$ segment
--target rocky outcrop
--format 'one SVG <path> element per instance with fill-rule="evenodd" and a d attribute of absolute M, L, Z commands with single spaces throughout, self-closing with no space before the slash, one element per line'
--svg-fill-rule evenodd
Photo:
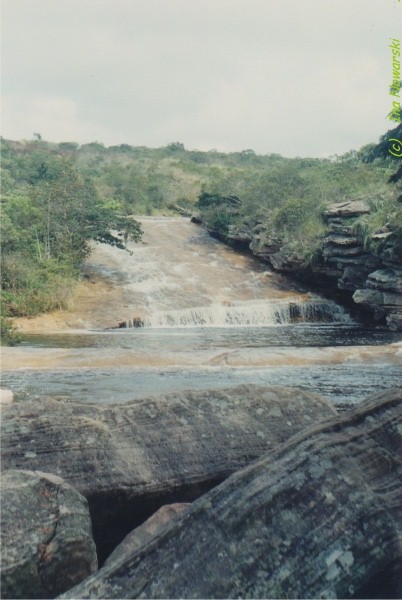
<path fill-rule="evenodd" d="M 363 201 L 348 201 L 331 205 L 323 215 L 327 226 L 327 232 L 322 241 L 322 246 L 314 261 L 308 262 L 292 246 L 284 245 L 269 233 L 269 224 L 258 222 L 253 226 L 248 223 L 242 229 L 231 227 L 225 241 L 233 245 L 237 243 L 246 244 L 255 256 L 268 263 L 277 271 L 306 282 L 327 295 L 369 314 L 375 321 L 386 323 L 391 330 L 402 330 L 402 273 L 400 256 L 396 256 L 393 244 L 386 242 L 393 235 L 386 227 L 372 234 L 371 241 L 382 243 L 381 252 L 375 253 L 366 249 L 354 232 L 354 223 L 356 219 L 370 213 L 370 207 Z"/>
<path fill-rule="evenodd" d="M 362 244 L 353 232 L 353 221 L 358 217 L 370 212 L 369 206 L 360 201 L 333 204 L 323 215 L 329 231 L 324 238 L 322 251 L 323 261 L 329 268 L 328 274 L 333 276 L 337 281 L 337 288 L 349 291 L 353 293 L 359 286 L 364 284 L 370 272 L 377 268 L 380 263 L 380 259 L 364 249 Z"/>
<path fill-rule="evenodd" d="M 250 249 L 253 254 L 262 260 L 269 262 L 273 254 L 277 253 L 280 249 L 280 243 L 278 239 L 271 237 L 267 234 L 267 227 L 263 223 L 259 222 L 251 229 L 251 240 L 249 246 Z"/>
<path fill-rule="evenodd" d="M 353 296 L 354 301 L 367 307 L 373 311 L 376 319 L 379 320 L 385 319 L 390 329 L 397 331 L 402 330 L 402 270 L 395 268 L 387 268 L 385 269 L 380 269 L 368 275 L 364 288 L 356 290 Z"/>
<path fill-rule="evenodd" d="M 237 470 L 309 425 L 336 413 L 330 403 L 315 394 L 289 388 L 271 388 L 255 386 L 240 386 L 230 389 L 175 393 L 164 396 L 132 401 L 119 406 L 102 406 L 45 399 L 13 403 L 3 409 L 2 430 L 2 469 L 39 469 L 59 475 L 86 497 L 89 503 L 100 563 L 130 530 L 142 523 L 162 505 L 193 500 Z"/>
<path fill-rule="evenodd" d="M 329 219 L 350 218 L 359 216 L 370 213 L 370 208 L 366 202 L 362 201 L 344 201 L 344 202 L 332 204 L 324 214 Z"/>
<path fill-rule="evenodd" d="M 362 242 L 353 234 L 353 220 L 357 217 L 370 213 L 370 207 L 361 201 L 333 204 L 324 214 L 330 232 L 324 238 L 322 255 L 325 263 L 333 267 L 339 289 L 350 291 L 354 302 L 370 311 L 376 321 L 385 321 L 391 330 L 402 330 L 402 273 L 398 259 L 392 255 L 391 247 L 387 248 L 386 240 L 393 234 L 385 228 L 371 235 L 372 241 L 382 242 L 382 250 L 375 254 L 365 249 Z"/>
<path fill-rule="evenodd" d="M 3 473 L 1 481 L 1 542 L 2 546 L 1 559 L 1 598 L 52 598 L 79 583 L 97 569 L 97 559 L 95 546 L 92 536 L 88 506 L 85 498 L 60 478 L 53 475 L 39 472 L 10 470 Z"/>
<path fill-rule="evenodd" d="M 402 594 L 402 543 L 402 467 L 400 453 L 402 445 L 402 399 L 400 391 L 388 391 L 376 396 L 344 415 L 327 421 L 295 436 L 261 459 L 232 476 L 200 499 L 155 537 L 139 548 L 122 555 L 61 598 L 368 598 L 399 598 Z"/>

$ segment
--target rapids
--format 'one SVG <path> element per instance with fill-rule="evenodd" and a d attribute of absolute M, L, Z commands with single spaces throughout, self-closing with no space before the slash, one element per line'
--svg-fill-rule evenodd
<path fill-rule="evenodd" d="M 102 403 L 123 402 L 131 398 L 179 389 L 219 387 L 240 383 L 256 383 L 297 386 L 317 391 L 338 403 L 357 402 L 372 392 L 400 384 L 402 351 L 401 336 L 379 328 L 369 328 L 355 322 L 346 310 L 332 301 L 311 293 L 270 270 L 251 256 L 239 254 L 211 237 L 202 229 L 183 218 L 150 217 L 141 219 L 145 233 L 144 243 L 130 246 L 130 253 L 104 245 L 96 245 L 86 265 L 87 279 L 82 283 L 75 306 L 69 311 L 31 321 L 21 320 L 20 327 L 25 334 L 22 346 L 3 350 L 2 366 L 3 370 L 2 383 L 13 391 L 17 400 L 50 395 L 60 398 Z"/>

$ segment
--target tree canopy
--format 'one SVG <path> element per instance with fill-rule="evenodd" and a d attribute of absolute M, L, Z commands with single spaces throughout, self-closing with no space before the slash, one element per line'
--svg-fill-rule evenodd
<path fill-rule="evenodd" d="M 125 249 L 128 241 L 140 241 L 142 233 L 139 222 L 125 214 L 118 200 L 101 198 L 92 182 L 76 169 L 72 161 L 62 156 L 53 156 L 43 152 L 40 147 L 37 152 L 10 158 L 6 151 L 3 166 L 5 184 L 2 191 L 1 250 L 2 316 L 24 316 L 64 306 L 68 300 L 73 281 L 77 276 L 85 258 L 89 254 L 92 242 L 102 242 Z"/>

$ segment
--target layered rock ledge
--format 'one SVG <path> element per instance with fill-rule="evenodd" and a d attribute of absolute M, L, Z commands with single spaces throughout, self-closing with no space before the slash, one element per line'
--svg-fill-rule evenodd
<path fill-rule="evenodd" d="M 251 465 L 236 473 L 198 500 L 150 540 L 134 550 L 124 550 L 98 572 L 60 598 L 371 598 L 400 598 L 402 594 L 402 485 L 401 449 L 402 445 L 402 393 L 396 390 L 378 394 L 356 409 L 300 433 Z"/>
<path fill-rule="evenodd" d="M 371 239 L 384 242 L 381 252 L 375 254 L 365 249 L 363 243 L 354 235 L 352 222 L 354 218 L 371 212 L 369 206 L 360 201 L 334 204 L 324 214 L 329 231 L 323 241 L 323 252 L 324 262 L 329 265 L 336 273 L 338 289 L 350 291 L 355 303 L 363 307 L 371 313 L 376 321 L 385 321 L 391 330 L 402 330 L 402 273 L 400 262 L 387 245 L 386 240 L 391 236 L 391 232 L 385 229 L 372 234 Z"/>
<path fill-rule="evenodd" d="M 240 386 L 228 389 L 179 393 L 133 401 L 119 406 L 102 406 L 45 399 L 13 403 L 3 409 L 2 430 L 2 469 L 40 469 L 62 477 L 88 499 L 98 554 L 101 563 L 130 530 L 142 523 L 165 503 L 192 501 L 236 471 L 303 429 L 320 420 L 334 415 L 336 411 L 329 402 L 315 394 L 289 388 L 271 388 L 255 386 Z"/>
<path fill-rule="evenodd" d="M 372 234 L 371 241 L 382 243 L 382 251 L 375 253 L 366 249 L 362 241 L 355 235 L 353 225 L 356 218 L 370 213 L 370 207 L 363 201 L 347 201 L 331 205 L 323 216 L 327 226 L 327 232 L 323 238 L 320 252 L 313 263 L 307 266 L 303 258 L 295 250 L 282 245 L 280 241 L 269 234 L 269 225 L 260 222 L 244 224 L 243 228 L 230 227 L 226 237 L 213 231 L 209 231 L 221 240 L 241 249 L 248 249 L 258 258 L 269 263 L 274 270 L 307 282 L 328 295 L 345 302 L 371 316 L 375 321 L 386 323 L 390 330 L 402 332 L 402 271 L 400 257 L 395 256 L 391 245 L 386 243 L 392 233 L 385 228 Z M 201 223 L 200 215 L 192 218 L 195 223 Z"/>

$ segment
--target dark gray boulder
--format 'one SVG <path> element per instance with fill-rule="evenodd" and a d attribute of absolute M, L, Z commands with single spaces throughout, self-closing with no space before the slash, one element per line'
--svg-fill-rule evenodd
<path fill-rule="evenodd" d="M 402 294 L 369 288 L 355 290 L 353 297 L 355 303 L 367 306 L 373 311 L 376 318 L 379 319 L 385 317 L 387 322 L 391 329 L 402 331 Z M 394 326 L 390 326 L 392 322 Z"/>
<path fill-rule="evenodd" d="M 197 501 L 168 527 L 138 549 L 114 560 L 61 598 L 400 598 L 402 593 L 402 484 L 402 392 L 395 390 L 377 394 L 359 407 L 298 434 L 262 459 L 238 472 Z"/>
<path fill-rule="evenodd" d="M 362 289 L 357 289 L 353 297 L 354 301 L 358 304 L 370 307 L 373 312 L 380 318 L 385 316 L 387 324 L 391 330 L 402 331 L 402 270 L 394 268 L 389 268 L 385 269 L 381 269 L 369 274 L 367 280 Z"/>
<path fill-rule="evenodd" d="M 94 405 L 45 399 L 14 403 L 4 408 L 2 423 L 2 468 L 39 469 L 59 475 L 85 496 L 89 503 L 98 556 L 101 563 L 127 533 L 143 522 L 161 506 L 174 502 L 192 501 L 234 472 L 304 428 L 336 412 L 329 402 L 315 394 L 291 388 L 271 388 L 255 386 L 240 386 L 228 389 L 185 392 L 137 400 L 118 406 Z"/>
<path fill-rule="evenodd" d="M 97 569 L 96 549 L 92 536 L 88 506 L 85 498 L 60 478 L 50 474 L 38 472 L 9 470 L 4 473 L 1 480 L 1 598 L 52 598 L 83 580 Z"/>
<path fill-rule="evenodd" d="M 402 269 L 394 269 L 388 268 L 386 269 L 379 270 L 370 274 L 367 280 L 367 286 L 368 288 L 380 290 L 390 292 L 402 292 Z"/>

